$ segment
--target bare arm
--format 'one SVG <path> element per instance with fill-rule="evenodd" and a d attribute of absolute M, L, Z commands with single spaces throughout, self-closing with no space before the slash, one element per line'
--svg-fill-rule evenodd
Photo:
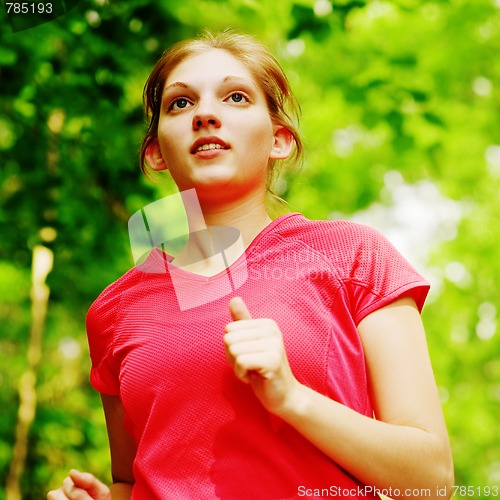
<path fill-rule="evenodd" d="M 364 416 L 303 386 L 299 386 L 294 396 L 281 416 L 295 427 L 324 452 L 365 484 L 381 488 L 397 488 L 403 491 L 407 488 L 429 488 L 434 496 L 438 487 L 447 486 L 450 494 L 453 481 L 451 454 L 443 417 L 426 346 L 424 330 L 416 307 L 411 299 L 403 299 L 370 315 L 361 322 L 359 330 L 363 342 L 370 383 L 370 391 L 375 408 L 376 420 Z"/>
<path fill-rule="evenodd" d="M 135 483 L 133 472 L 133 463 L 136 453 L 136 445 L 133 439 L 125 429 L 123 420 L 124 414 L 123 406 L 118 396 L 109 396 L 102 394 L 101 397 L 105 415 L 110 447 L 113 484 L 111 490 L 113 499 L 130 499 L 133 484 Z"/>
<path fill-rule="evenodd" d="M 404 494 L 405 489 L 429 488 L 431 497 L 436 497 L 436 488 L 446 486 L 449 497 L 452 493 L 453 469 L 447 434 L 428 354 L 423 326 L 414 301 L 404 298 L 371 314 L 361 322 L 358 329 L 364 346 L 371 393 L 377 420 L 362 415 L 300 384 L 292 375 L 283 350 L 279 364 L 276 356 L 269 356 L 269 352 L 276 354 L 277 337 L 275 330 L 268 335 L 270 348 L 263 357 L 263 330 L 270 328 L 262 324 L 255 334 L 258 338 L 258 349 L 252 350 L 250 339 L 250 321 L 260 322 L 269 320 L 251 320 L 248 311 L 243 311 L 238 303 L 232 319 L 239 320 L 229 325 L 228 356 L 238 377 L 252 384 L 257 396 L 268 410 L 278 415 L 293 426 L 321 450 L 363 483 L 380 489 L 397 488 Z"/>

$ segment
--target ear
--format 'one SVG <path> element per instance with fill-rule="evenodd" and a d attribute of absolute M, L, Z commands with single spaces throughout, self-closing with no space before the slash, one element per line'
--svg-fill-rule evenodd
<path fill-rule="evenodd" d="M 290 155 L 294 143 L 294 139 L 292 134 L 287 128 L 280 126 L 276 126 L 274 132 L 274 139 L 272 148 L 269 159 L 274 160 L 286 159 Z"/>
<path fill-rule="evenodd" d="M 160 171 L 168 169 L 168 168 L 163 158 L 158 141 L 157 139 L 154 139 L 148 146 L 146 150 L 145 155 L 147 162 L 152 169 L 156 171 Z"/>

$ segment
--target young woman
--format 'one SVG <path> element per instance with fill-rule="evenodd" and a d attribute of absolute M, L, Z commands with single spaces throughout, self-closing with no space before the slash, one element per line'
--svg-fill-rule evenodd
<path fill-rule="evenodd" d="M 277 499 L 318 496 L 376 497 L 379 492 L 395 496 L 450 497 L 454 477 L 450 449 L 419 313 L 429 285 L 382 236 L 370 228 L 342 221 L 311 221 L 294 212 L 271 220 L 266 202 L 277 161 L 300 156 L 301 142 L 293 122 L 298 108 L 283 71 L 272 55 L 252 37 L 225 32 L 179 43 L 162 55 L 145 86 L 145 101 L 150 123 L 141 156 L 154 171 L 168 170 L 181 192 L 195 192 L 207 227 L 204 238 L 194 229 L 183 251 L 175 259 L 155 249 L 145 261 L 107 288 L 90 308 L 87 325 L 92 364 L 91 381 L 102 397 L 111 449 L 113 485 L 109 488 L 90 474 L 72 471 L 59 490 L 48 493 L 48 499 L 169 498 Z M 214 249 L 215 227 L 237 228 L 245 251 L 228 251 L 224 261 Z M 204 298 L 183 308 L 178 291 Z M 188 218 L 192 224 L 192 205 L 186 203 Z"/>

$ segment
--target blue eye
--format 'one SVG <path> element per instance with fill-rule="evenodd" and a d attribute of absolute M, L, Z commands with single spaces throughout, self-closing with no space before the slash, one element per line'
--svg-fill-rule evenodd
<path fill-rule="evenodd" d="M 170 106 L 170 109 L 182 109 L 187 107 L 189 103 L 189 102 L 186 98 L 182 98 L 182 97 L 173 101 Z"/>
<path fill-rule="evenodd" d="M 233 102 L 237 103 L 248 102 L 248 98 L 243 94 L 238 92 L 234 92 L 236 93 L 231 94 L 230 98 Z"/>

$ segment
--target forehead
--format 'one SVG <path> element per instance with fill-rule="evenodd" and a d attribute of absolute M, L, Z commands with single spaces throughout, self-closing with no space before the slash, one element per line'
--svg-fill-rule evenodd
<path fill-rule="evenodd" d="M 192 55 L 187 58 L 180 63 L 171 71 L 166 80 L 165 85 L 167 86 L 175 82 L 183 82 L 189 84 L 193 84 L 210 81 L 221 81 L 230 76 L 242 78 L 250 81 L 256 87 L 258 87 L 257 82 L 247 67 L 234 56 L 225 50 L 221 49 L 211 49 L 207 51 Z"/>

